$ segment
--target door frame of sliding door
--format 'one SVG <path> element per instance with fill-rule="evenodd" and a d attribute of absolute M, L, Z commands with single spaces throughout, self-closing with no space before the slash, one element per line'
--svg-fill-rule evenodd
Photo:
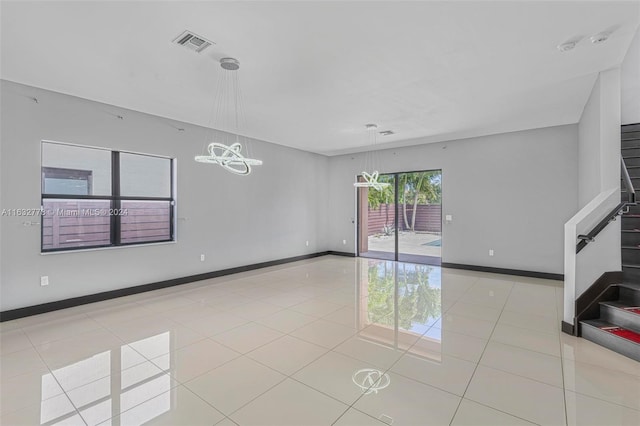
<path fill-rule="evenodd" d="M 403 174 L 420 173 L 439 171 L 441 179 L 440 184 L 442 190 L 442 184 L 443 168 L 437 168 L 435 169 L 384 173 L 380 173 L 380 176 L 393 176 L 394 194 L 394 247 L 393 260 L 397 262 L 399 259 L 399 204 L 399 176 Z M 362 231 L 361 222 L 363 211 L 362 212 L 361 188 L 356 188 L 356 256 L 361 257 L 361 245 Z M 444 231 L 442 215 L 442 205 L 443 191 L 441 191 L 441 196 L 440 213 L 441 218 L 440 223 L 440 234 L 442 240 Z M 361 182 L 362 175 L 357 175 L 356 180 Z"/>

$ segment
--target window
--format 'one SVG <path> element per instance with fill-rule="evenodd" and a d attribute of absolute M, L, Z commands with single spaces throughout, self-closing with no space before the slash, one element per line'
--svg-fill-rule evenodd
<path fill-rule="evenodd" d="M 174 220 L 175 198 L 173 187 L 174 160 L 158 156 L 138 154 L 50 142 L 42 142 L 42 207 L 44 216 L 42 222 L 42 244 L 40 249 L 44 252 L 174 241 Z"/>

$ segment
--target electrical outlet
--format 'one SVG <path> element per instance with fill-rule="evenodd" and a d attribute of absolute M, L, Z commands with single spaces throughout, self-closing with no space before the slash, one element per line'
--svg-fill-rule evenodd
<path fill-rule="evenodd" d="M 205 261 L 205 254 L 201 254 L 200 257 L 200 261 L 203 262 Z"/>
<path fill-rule="evenodd" d="M 346 240 L 344 240 L 342 241 L 343 245 L 346 245 L 347 244 Z"/>
<path fill-rule="evenodd" d="M 48 286 L 49 284 L 49 277 L 47 276 L 41 276 L 40 283 L 41 286 Z"/>
<path fill-rule="evenodd" d="M 306 241 L 306 245 L 308 248 L 309 244 L 309 241 Z"/>
<path fill-rule="evenodd" d="M 489 256 L 494 256 L 494 251 L 493 249 L 489 249 Z"/>

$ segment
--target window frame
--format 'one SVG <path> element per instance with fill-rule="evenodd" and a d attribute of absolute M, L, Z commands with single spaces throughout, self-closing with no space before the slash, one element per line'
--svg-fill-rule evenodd
<path fill-rule="evenodd" d="M 103 245 L 55 248 L 44 249 L 44 213 L 41 222 L 40 254 L 80 251 L 169 243 L 176 242 L 176 158 L 158 155 L 119 150 L 52 141 L 42 140 L 41 146 L 47 143 L 107 151 L 111 153 L 111 195 L 48 194 L 44 192 L 45 188 L 44 183 L 45 169 L 63 169 L 49 166 L 43 166 L 42 155 L 40 171 L 41 177 L 41 211 L 44 211 L 44 200 L 110 200 L 111 209 L 115 211 L 120 210 L 122 201 L 160 201 L 169 202 L 169 238 L 162 240 L 138 241 L 127 243 L 121 243 L 121 219 L 124 215 L 110 214 L 110 244 Z M 169 161 L 170 173 L 170 197 L 133 196 L 123 196 L 119 193 L 121 189 L 120 180 L 120 153 L 131 154 L 165 159 Z"/>

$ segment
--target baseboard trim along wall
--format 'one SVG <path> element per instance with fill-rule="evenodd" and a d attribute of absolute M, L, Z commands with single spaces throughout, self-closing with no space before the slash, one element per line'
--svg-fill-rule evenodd
<path fill-rule="evenodd" d="M 355 253 L 336 251 L 329 251 L 327 254 L 339 256 L 348 257 L 356 257 L 356 255 Z"/>
<path fill-rule="evenodd" d="M 575 329 L 574 325 L 568 323 L 564 321 L 562 321 L 561 324 L 561 328 L 562 332 L 563 332 L 570 335 L 575 335 L 574 333 Z"/>
<path fill-rule="evenodd" d="M 333 255 L 353 257 L 356 255 L 341 252 L 325 251 L 259 263 L 178 278 L 136 286 L 88 295 L 20 308 L 0 312 L 0 322 L 12 320 L 35 315 L 82 305 L 116 298 L 194 282 L 273 266 L 314 258 L 326 255 Z"/>
<path fill-rule="evenodd" d="M 564 281 L 564 275 L 551 273 L 521 270 L 500 268 L 472 265 L 442 262 L 441 266 L 444 268 L 460 269 L 502 274 L 528 277 Z"/>
<path fill-rule="evenodd" d="M 160 289 L 243 272 L 329 255 L 348 257 L 356 257 L 355 253 L 333 251 L 320 252 L 237 267 L 162 281 L 77 297 L 4 311 L 0 312 L 0 322 L 7 321 L 87 304 Z M 446 268 L 470 270 L 511 275 L 557 280 L 564 280 L 563 275 L 539 272 L 508 269 L 451 263 L 442 263 L 442 267 Z"/>

